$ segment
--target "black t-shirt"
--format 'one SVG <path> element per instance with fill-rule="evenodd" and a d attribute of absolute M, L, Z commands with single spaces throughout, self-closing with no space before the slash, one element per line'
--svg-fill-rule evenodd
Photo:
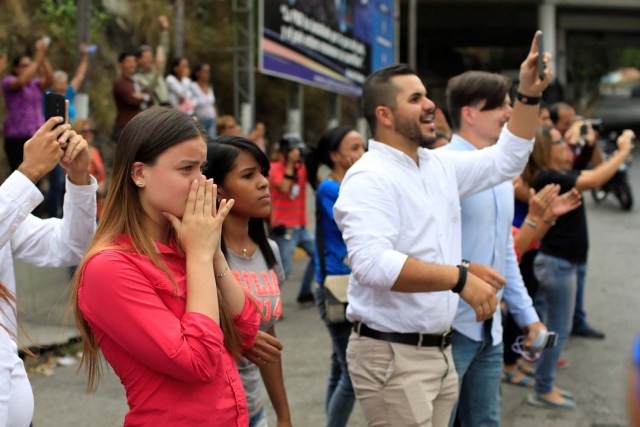
<path fill-rule="evenodd" d="M 576 263 L 586 263 L 588 248 L 588 235 L 586 217 L 584 205 L 582 205 L 558 218 L 555 225 L 551 227 L 541 242 L 540 250 L 544 253 Z M 575 170 L 563 172 L 552 170 L 541 170 L 534 180 L 533 188 L 538 191 L 548 184 L 559 184 L 561 188 L 560 195 L 574 188 L 578 177 L 581 172 Z"/>

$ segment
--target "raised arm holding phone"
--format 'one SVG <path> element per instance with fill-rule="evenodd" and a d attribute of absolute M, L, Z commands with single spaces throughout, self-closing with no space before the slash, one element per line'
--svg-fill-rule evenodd
<path fill-rule="evenodd" d="M 24 145 L 24 159 L 13 174 L 0 185 L 0 382 L 0 421 L 4 425 L 28 425 L 33 413 L 33 398 L 24 367 L 17 354 L 16 285 L 13 262 L 15 258 L 37 266 L 57 267 L 74 265 L 78 263 L 95 230 L 95 193 L 97 185 L 88 173 L 88 154 L 87 143 L 66 124 L 62 117 L 51 117 Z M 54 218 L 44 220 L 29 214 L 44 199 L 35 184 L 60 162 L 68 172 L 67 191 L 65 198 L 65 217 L 61 219 Z"/>

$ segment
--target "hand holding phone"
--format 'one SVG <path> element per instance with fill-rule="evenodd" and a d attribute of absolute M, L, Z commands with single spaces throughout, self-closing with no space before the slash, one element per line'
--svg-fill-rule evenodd
<path fill-rule="evenodd" d="M 544 51 L 543 34 L 541 31 L 538 35 L 538 57 L 537 61 L 538 75 L 540 79 L 540 80 L 544 80 L 545 76 L 545 67 L 543 59 L 544 57 Z"/>

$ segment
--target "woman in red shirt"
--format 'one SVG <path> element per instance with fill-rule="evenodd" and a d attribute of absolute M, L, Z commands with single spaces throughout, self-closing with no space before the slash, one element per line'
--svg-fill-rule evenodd
<path fill-rule="evenodd" d="M 260 321 L 258 312 L 231 273 L 220 247 L 221 226 L 233 203 L 222 200 L 218 211 L 215 204 L 216 187 L 211 180 L 205 180 L 201 172 L 206 159 L 206 136 L 196 122 L 176 110 L 165 108 L 152 108 L 139 114 L 125 127 L 116 150 L 112 182 L 95 236 L 74 278 L 72 295 L 77 325 L 83 337 L 84 349 L 82 364 L 88 368 L 88 389 L 94 389 L 100 377 L 98 346 L 124 385 L 130 410 L 124 420 L 124 426 L 247 426 L 248 420 L 246 400 L 236 363 L 241 351 L 253 345 Z"/>

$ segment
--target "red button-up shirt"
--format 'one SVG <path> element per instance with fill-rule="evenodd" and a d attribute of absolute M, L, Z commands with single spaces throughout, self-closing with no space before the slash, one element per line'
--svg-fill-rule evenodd
<path fill-rule="evenodd" d="M 149 259 L 129 249 L 128 239 L 118 241 L 125 246 L 125 250 L 108 250 L 97 254 L 86 264 L 79 289 L 79 306 L 94 334 L 105 358 L 119 377 L 125 388 L 129 409 L 124 421 L 124 426 L 248 426 L 246 398 L 235 360 L 225 347 L 223 334 L 218 324 L 203 314 L 186 311 L 186 259 L 175 247 L 157 243 L 160 254 L 178 284 L 177 290 L 164 272 L 153 265 Z M 261 320 L 254 305 L 246 299 L 243 312 L 234 319 L 243 337 L 243 348 L 252 347 Z"/>

